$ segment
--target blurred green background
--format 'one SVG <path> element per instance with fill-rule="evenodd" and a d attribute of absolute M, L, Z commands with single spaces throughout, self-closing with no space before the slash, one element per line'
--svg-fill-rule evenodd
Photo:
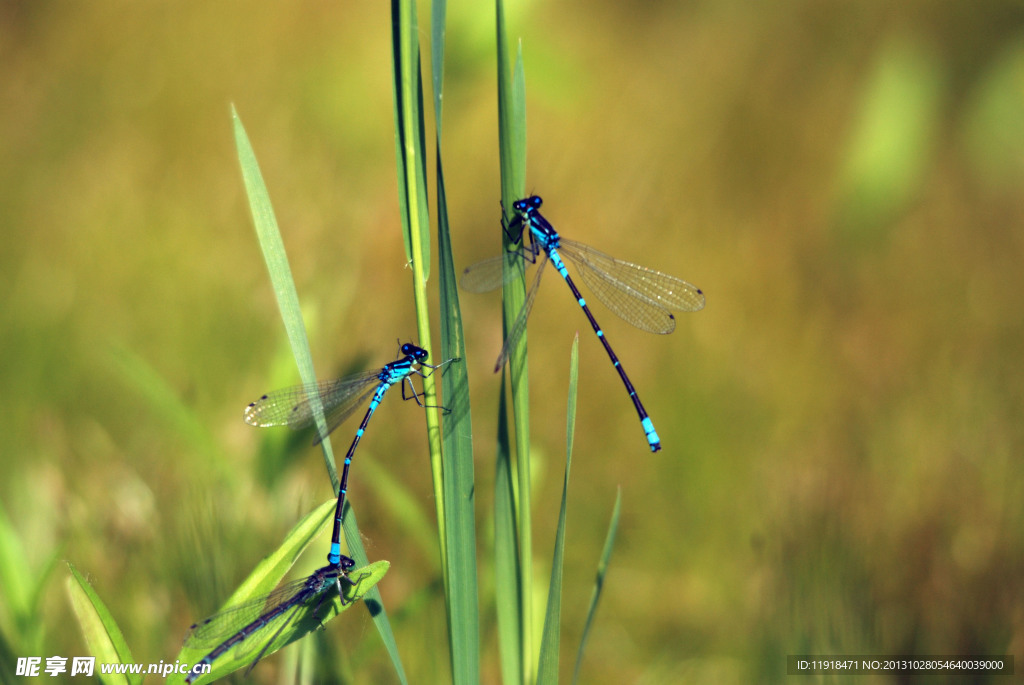
<path fill-rule="evenodd" d="M 562 284 L 549 274 L 530 326 L 538 583 L 545 584 L 560 491 L 570 342 L 581 331 L 581 393 L 569 507 L 562 674 L 569 676 L 616 487 L 623 489 L 622 526 L 582 674 L 583 683 L 782 682 L 787 653 L 1024 654 L 1024 267 L 1024 11 L 1019 2 L 574 2 L 510 4 L 510 31 L 523 40 L 528 98 L 528 190 L 545 196 L 545 215 L 567 236 L 691 281 L 708 293 L 704 312 L 680 315 L 674 336 L 649 336 L 595 308 L 659 429 L 666 449 L 650 456 L 620 382 Z M 4 562 L 49 575 L 38 612 L 0 594 L 0 629 L 13 656 L 87 654 L 64 591 L 67 560 L 88 575 L 117 618 L 137 661 L 173 660 L 188 624 L 212 611 L 302 514 L 331 496 L 319 452 L 288 431 L 255 431 L 240 421 L 244 405 L 269 389 L 297 381 L 248 214 L 230 127 L 230 104 L 237 106 L 263 168 L 307 315 L 319 374 L 324 377 L 382 365 L 416 332 L 396 204 L 389 8 L 381 3 L 4 3 L 0 4 L 0 388 L 4 392 L 0 501 L 16 537 L 2 540 Z M 394 564 L 380 586 L 412 682 L 447 681 L 447 648 L 423 420 L 415 407 L 390 399 L 369 429 L 353 471 L 351 490 L 369 555 Z M 499 197 L 493 9 L 489 3 L 450 2 L 445 83 L 445 171 L 457 268 L 498 253 Z M 485 682 L 498 682 L 489 544 L 498 377 L 490 370 L 501 343 L 499 297 L 464 295 L 477 470 Z M 362 684 L 395 680 L 366 613 L 353 611 L 314 638 L 329 647 L 334 675 Z M 252 673 L 270 683 L 283 661 L 277 655 Z M 306 555 L 310 569 L 321 564 L 327 539 Z"/>

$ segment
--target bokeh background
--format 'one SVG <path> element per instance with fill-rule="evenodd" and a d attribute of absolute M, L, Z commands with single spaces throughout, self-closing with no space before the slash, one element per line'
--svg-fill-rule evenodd
<path fill-rule="evenodd" d="M 548 274 L 530 326 L 538 587 L 545 585 L 561 484 L 569 348 L 580 331 L 581 391 L 569 508 L 562 674 L 569 677 L 616 488 L 623 489 L 622 525 L 582 673 L 583 683 L 782 682 L 787 653 L 1024 654 L 1024 267 L 1024 11 L 1018 2 L 564 2 L 510 3 L 510 30 L 522 39 L 528 92 L 528 189 L 544 196 L 546 214 L 565 235 L 691 281 L 708 293 L 704 312 L 680 315 L 673 336 L 650 336 L 595 308 L 658 426 L 666 449 L 650 456 L 618 379 L 559 279 Z M 381 3 L 0 3 L 0 368 L 4 429 L 0 434 L 0 510 L 15 534 L 4 539 L 0 626 L 9 655 L 86 655 L 64 588 L 68 560 L 89 577 L 118 620 L 138 662 L 174 659 L 188 624 L 212 611 L 302 514 L 331 496 L 321 458 L 304 437 L 245 427 L 240 410 L 261 392 L 296 381 L 244 198 L 230 124 L 232 102 L 248 129 L 278 214 L 322 377 L 382 365 L 415 330 L 398 218 L 392 110 L 389 7 Z M 380 587 L 413 682 L 445 682 L 449 673 L 423 417 L 393 398 L 384 404 L 361 447 L 350 488 L 370 556 L 394 564 Z M 499 197 L 493 7 L 463 0 L 449 3 L 443 150 L 457 267 L 497 254 Z M 464 295 L 476 453 L 485 682 L 499 682 L 489 551 L 498 378 L 489 371 L 502 341 L 499 296 Z M 331 656 L 321 677 L 363 683 L 395 680 L 371 623 L 357 610 L 314 637 Z M 38 609 L 23 614 L 9 597 L 13 566 L 45 579 Z M 279 654 L 252 672 L 257 681 L 272 682 L 286 658 Z M 306 569 L 320 565 L 327 541 L 307 553 Z M 909 682 L 873 676 L 856 682 Z"/>

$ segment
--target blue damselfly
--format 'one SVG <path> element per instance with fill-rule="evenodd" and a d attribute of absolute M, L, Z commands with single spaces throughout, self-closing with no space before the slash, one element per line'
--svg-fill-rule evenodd
<path fill-rule="evenodd" d="M 401 347 L 401 358 L 387 364 L 381 369 L 365 372 L 344 378 L 297 386 L 272 392 L 249 404 L 244 411 L 244 419 L 250 425 L 264 427 L 287 425 L 294 429 L 302 429 L 315 424 L 314 402 L 318 401 L 325 416 L 327 432 L 317 435 L 313 445 L 318 444 L 370 397 L 370 403 L 345 458 L 339 487 L 337 508 L 328 562 L 335 564 L 340 560 L 340 535 L 350 467 L 354 453 L 374 412 L 389 388 L 401 383 L 403 400 L 413 399 L 423 408 L 445 408 L 425 405 L 419 399 L 423 393 L 417 393 L 410 376 L 417 375 L 424 378 L 456 359 L 450 359 L 435 365 L 426 364 L 427 350 L 407 342 Z M 406 396 L 406 383 L 411 391 L 411 396 Z"/>
<path fill-rule="evenodd" d="M 616 259 L 593 248 L 561 237 L 540 211 L 542 200 L 539 196 L 531 196 L 514 202 L 515 216 L 508 222 L 503 215 L 503 226 L 510 241 L 519 247 L 512 253 L 530 264 L 541 261 L 522 308 L 510 328 L 495 367 L 496 372 L 500 370 L 523 332 L 536 295 L 541 276 L 548 261 L 552 262 L 569 287 L 586 316 L 622 380 L 638 414 L 651 452 L 661 449 L 660 439 L 629 378 L 567 270 L 565 261 L 573 262 L 582 280 L 612 312 L 639 329 L 660 334 L 672 333 L 676 323 L 672 311 L 698 311 L 705 306 L 705 297 L 700 289 L 678 278 L 641 266 Z M 469 266 L 463 274 L 459 283 L 463 289 L 473 292 L 487 292 L 502 285 L 517 273 L 514 269 L 503 269 L 504 255 Z M 529 228 L 529 244 L 523 238 L 523 232 Z"/>

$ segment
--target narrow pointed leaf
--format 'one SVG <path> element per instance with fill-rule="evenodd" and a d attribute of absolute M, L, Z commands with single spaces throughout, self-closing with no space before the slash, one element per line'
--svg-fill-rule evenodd
<path fill-rule="evenodd" d="M 516 530 L 516 519 L 514 489 L 514 479 L 508 429 L 508 411 L 506 399 L 506 378 L 503 374 L 499 397 L 497 446 L 494 488 L 494 508 L 495 594 L 497 626 L 502 682 L 511 684 L 522 683 L 522 633 L 520 605 L 521 590 L 518 536 Z"/>
<path fill-rule="evenodd" d="M 515 459 L 517 494 L 515 514 L 519 546 L 518 555 L 517 588 L 519 592 L 518 621 L 520 631 L 518 669 L 523 677 L 534 670 L 532 603 L 532 534 L 530 480 L 531 474 L 527 334 L 522 334 L 514 350 L 510 350 L 508 367 L 511 386 L 516 455 Z M 497 67 L 499 131 L 502 207 L 511 209 L 512 203 L 524 195 L 526 155 L 525 134 L 525 84 L 521 50 L 517 50 L 514 72 L 509 63 L 509 43 L 503 0 L 496 0 Z M 518 271 L 516 277 L 505 280 L 503 291 L 503 328 L 507 337 L 525 301 L 525 286 L 521 274 L 524 269 L 522 261 L 507 258 L 504 268 Z M 510 247 L 505 231 L 500 228 L 502 249 Z M 503 664 L 503 671 L 511 669 Z"/>
<path fill-rule="evenodd" d="M 442 378 L 443 398 L 450 412 L 442 417 L 443 436 L 444 544 L 447 561 L 447 586 L 446 590 L 453 683 L 469 685 L 480 682 L 480 642 L 475 511 L 475 480 L 470 402 L 465 346 L 457 281 L 449 231 L 440 140 L 440 121 L 438 121 L 437 175 L 439 272 L 441 317 L 441 347 L 444 358 L 458 358 L 464 360 L 449 366 Z M 441 81 L 435 76 L 435 84 L 438 89 Z M 439 31 L 435 28 L 435 47 Z M 439 103 L 441 93 L 434 94 Z"/>
<path fill-rule="evenodd" d="M 569 479 L 575 426 L 578 377 L 578 334 L 574 337 L 570 359 L 570 373 L 567 415 L 567 448 L 562 497 L 552 561 L 551 575 L 548 592 L 548 599 L 538 667 L 537 685 L 557 685 L 558 679 L 559 650 L 561 625 L 560 621 L 565 531 Z"/>
<path fill-rule="evenodd" d="M 288 260 L 267 190 L 254 153 L 241 120 L 232 108 L 237 151 L 255 228 L 282 319 L 303 384 L 312 384 L 317 380 L 309 348 L 308 338 Z M 321 442 L 324 452 L 326 465 L 333 489 L 337 491 L 339 481 L 329 440 Z M 327 435 L 326 425 L 318 397 L 310 399 L 316 419 L 317 429 L 320 435 Z"/>
<path fill-rule="evenodd" d="M 608 565 L 610 559 L 618 529 L 621 507 L 621 488 L 618 489 L 616 498 L 603 549 L 598 564 L 594 587 L 583 632 L 581 638 L 576 660 L 572 682 L 577 683 L 587 640 L 601 597 Z"/>
<path fill-rule="evenodd" d="M 237 113 L 233 110 L 236 144 L 259 240 L 292 349 L 303 383 L 313 383 L 316 379 L 307 338 L 289 265 L 267 192 L 253 150 Z M 374 605 L 373 620 L 390 655 L 401 683 L 407 682 L 398 654 L 388 616 L 377 590 L 373 587 L 366 598 Z M 361 566 L 367 562 L 356 518 L 350 504 L 346 502 L 346 513 L 343 526 L 351 557 Z M 333 489 L 337 492 L 339 485 L 330 439 L 320 442 Z M 321 407 L 315 406 L 317 429 L 321 435 L 327 435 Z"/>
<path fill-rule="evenodd" d="M 134 660 L 121 631 L 106 605 L 100 598 L 86 578 L 79 573 L 70 562 L 68 566 L 71 574 L 66 581 L 66 591 L 85 640 L 88 653 L 96 658 L 96 663 L 112 663 L 131 664 Z M 137 685 L 143 681 L 141 675 L 131 676 L 120 674 L 100 674 L 96 671 L 102 681 L 109 684 L 128 684 Z"/>

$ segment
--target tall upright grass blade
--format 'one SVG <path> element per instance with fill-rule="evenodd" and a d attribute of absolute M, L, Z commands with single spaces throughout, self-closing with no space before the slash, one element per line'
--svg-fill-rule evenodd
<path fill-rule="evenodd" d="M 395 114 L 400 200 L 404 197 L 405 209 L 401 217 L 403 237 L 408 246 L 419 343 L 430 351 L 432 339 L 426 285 L 430 269 L 429 216 L 426 187 L 424 127 L 419 45 L 415 3 L 411 0 L 392 0 Z M 425 416 L 436 511 L 441 543 L 442 573 L 447 584 L 446 540 L 443 532 L 445 515 L 440 430 L 438 411 L 426 411 Z M 436 375 L 422 379 L 424 404 L 436 405 Z"/>
<path fill-rule="evenodd" d="M 479 647 L 479 613 L 475 513 L 475 477 L 467 363 L 452 364 L 442 378 L 443 394 L 447 407 L 452 411 L 443 417 L 443 463 L 444 515 L 448 577 L 446 593 L 448 603 L 450 642 L 454 683 L 471 685 L 480 681 Z M 441 348 L 445 358 L 466 358 L 465 345 L 447 218 L 442 165 L 438 157 L 439 264 L 441 297 Z"/>
<path fill-rule="evenodd" d="M 567 436 L 566 459 L 562 497 L 554 547 L 546 613 L 539 660 L 537 681 L 538 685 L 556 685 L 558 680 L 561 604 L 565 530 L 568 488 L 575 428 L 578 379 L 578 332 L 574 337 L 571 350 L 567 416 Z"/>
<path fill-rule="evenodd" d="M 47 554 L 47 559 L 41 567 L 33 567 L 25 562 L 32 556 L 8 517 L 6 510 L 0 501 L 0 596 L 4 601 L 4 610 L 0 618 L 0 627 L 9 629 L 10 633 L 6 635 L 0 630 L 0 658 L 8 656 L 12 657 L 9 661 L 0 664 L 0 683 L 9 673 L 11 682 L 15 677 L 15 665 L 17 656 L 40 653 L 44 645 L 45 627 L 41 605 L 48 592 L 50 581 L 62 556 L 60 547 Z"/>
<path fill-rule="evenodd" d="M 521 682 L 530 682 L 533 671 L 532 568 L 532 523 L 531 519 L 529 393 L 527 353 L 527 336 L 525 332 L 509 355 L 508 371 L 511 386 L 516 452 L 517 491 L 516 512 L 519 552 L 518 556 L 520 649 L 519 655 Z M 526 137 L 525 106 L 525 84 L 521 50 L 517 50 L 514 72 L 509 63 L 509 47 L 503 1 L 496 0 L 497 68 L 500 161 L 501 165 L 502 208 L 511 210 L 512 203 L 525 194 Z M 501 228 L 502 245 L 506 255 L 504 268 L 516 270 L 516 277 L 505 281 L 503 292 L 503 326 L 506 336 L 525 301 L 524 262 L 507 251 L 510 246 L 505 232 Z"/>
<path fill-rule="evenodd" d="M 85 577 L 81 575 L 70 562 L 68 566 L 71 574 L 66 581 L 66 591 L 82 632 L 90 655 L 96 657 L 96 662 L 129 664 L 134 662 L 131 652 L 118 625 L 105 604 Z M 103 683 L 142 685 L 142 675 L 108 674 L 99 674 Z"/>
<path fill-rule="evenodd" d="M 467 362 L 452 365 L 442 377 L 443 398 L 451 412 L 443 417 L 443 459 L 444 523 L 447 575 L 446 597 L 448 614 L 449 644 L 453 683 L 471 685 L 480 681 L 479 591 L 478 587 L 475 512 L 475 477 Z M 436 157 L 441 346 L 443 358 L 467 359 L 447 210 L 442 151 L 442 124 L 444 45 L 446 0 L 435 0 L 432 4 L 431 35 L 431 57 L 436 135 Z"/>
<path fill-rule="evenodd" d="M 511 447 L 508 429 L 508 410 L 506 396 L 506 378 L 503 374 L 499 394 L 497 443 L 494 490 L 495 597 L 500 663 L 503 683 L 512 684 L 523 682 L 522 639 L 522 616 L 520 610 L 521 587 L 520 576 L 519 548 L 515 508 L 514 477 L 511 458 Z"/>
<path fill-rule="evenodd" d="M 34 576 L 25 562 L 27 555 L 23 544 L 7 515 L 6 510 L 0 501 L 0 592 L 4 598 L 7 609 L 10 613 L 9 619 L 19 628 L 23 628 L 33 609 L 32 603 Z"/>
<path fill-rule="evenodd" d="M 496 27 L 499 134 L 499 145 L 502 191 L 502 200 L 506 208 L 511 212 L 511 203 L 525 195 L 526 139 L 525 88 L 523 75 L 521 47 L 517 47 L 514 73 L 509 61 L 510 49 L 503 0 L 496 0 Z"/>
<path fill-rule="evenodd" d="M 297 295 L 281 237 L 266 188 L 253 150 L 237 112 L 232 108 L 236 145 L 257 234 L 292 349 L 303 383 L 313 383 L 316 378 Z M 393 633 L 378 590 L 374 588 L 365 596 L 377 609 L 370 614 L 391 656 L 393 665 L 402 683 L 406 682 L 404 669 L 398 656 Z M 361 566 L 367 561 L 362 545 L 356 518 L 347 502 L 344 520 L 344 530 L 350 556 Z M 339 485 L 330 439 L 324 439 L 321 444 L 333 491 L 337 493 Z M 326 426 L 318 400 L 314 399 L 313 405 L 318 431 L 326 436 Z"/>
<path fill-rule="evenodd" d="M 475 540 L 474 481 L 467 377 L 464 364 L 453 364 L 442 376 L 445 400 L 451 413 L 444 417 L 444 440 L 442 444 L 436 412 L 427 412 L 428 435 L 448 618 L 449 647 L 454 683 L 474 683 L 479 681 L 479 620 Z M 423 132 L 423 98 L 415 3 L 408 0 L 392 1 L 396 136 L 398 147 L 400 198 L 404 198 L 403 231 L 412 264 L 414 296 L 420 340 L 426 345 L 431 338 L 426 287 L 430 264 L 427 199 L 425 189 L 425 138 Z M 432 54 L 437 143 L 438 228 L 442 319 L 441 359 L 466 357 L 449 234 L 441 152 L 441 111 L 445 4 L 434 2 L 432 18 Z M 425 403 L 434 404 L 434 377 L 424 379 Z"/>
<path fill-rule="evenodd" d="M 393 86 L 399 200 L 407 259 L 413 264 L 415 278 L 424 283 L 429 276 L 429 217 L 426 201 L 426 180 L 424 130 L 416 6 L 413 0 L 391 0 L 392 26 Z"/>
<path fill-rule="evenodd" d="M 443 92 L 444 60 L 444 54 L 446 27 L 446 0 L 435 0 L 431 5 L 431 69 L 434 111 L 438 149 L 437 158 L 441 160 L 440 146 L 442 126 Z"/>
<path fill-rule="evenodd" d="M 259 244 L 266 264 L 277 303 L 303 384 L 311 384 L 317 381 L 309 348 L 308 339 L 290 267 L 269 196 L 253 149 L 237 112 L 232 105 L 236 147 Z M 333 490 L 337 491 L 339 483 L 330 442 L 325 439 L 322 443 L 327 467 Z M 318 397 L 310 397 L 316 420 L 317 429 L 320 435 L 327 434 L 322 408 Z"/>
<path fill-rule="evenodd" d="M 618 490 L 606 538 L 599 561 L 587 617 L 577 653 L 572 682 L 578 682 L 579 674 L 586 645 L 592 625 L 601 597 L 608 565 L 614 545 L 620 518 L 621 504 L 621 486 Z"/>
<path fill-rule="evenodd" d="M 574 336 L 570 359 L 570 371 L 567 410 L 567 437 L 566 452 L 567 456 L 566 479 L 568 476 L 569 464 L 573 450 L 575 429 L 578 383 L 578 340 L 579 336 L 578 331 Z M 563 509 L 565 493 L 563 491 Z"/>

